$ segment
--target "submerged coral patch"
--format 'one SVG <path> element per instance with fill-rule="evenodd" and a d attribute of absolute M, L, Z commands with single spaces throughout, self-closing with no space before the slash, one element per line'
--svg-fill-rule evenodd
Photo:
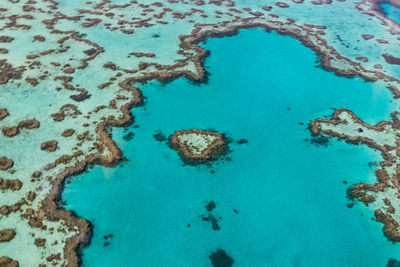
<path fill-rule="evenodd" d="M 166 141 L 167 139 L 167 138 L 164 133 L 160 130 L 156 130 L 154 134 L 153 133 L 153 137 L 156 138 L 154 139 L 160 142 Z"/>
<path fill-rule="evenodd" d="M 40 126 L 40 122 L 35 119 L 26 119 L 28 120 L 23 120 L 19 122 L 17 126 L 5 127 L 2 130 L 3 135 L 9 137 L 13 137 L 19 134 L 21 129 L 32 129 L 39 128 Z"/>
<path fill-rule="evenodd" d="M 5 256 L 1 256 L 0 259 L 0 266 L 9 267 L 19 267 L 19 265 L 18 261 L 16 261 L 10 258 Z"/>
<path fill-rule="evenodd" d="M 11 229 L 2 229 L 4 230 L 0 230 L 0 242 L 7 242 L 11 240 L 15 237 L 15 231 Z"/>
<path fill-rule="evenodd" d="M 0 121 L 2 120 L 9 115 L 8 111 L 6 110 L 8 109 L 0 108 Z"/>
<path fill-rule="evenodd" d="M 72 136 L 75 132 L 75 130 L 73 129 L 65 129 L 67 130 L 63 131 L 61 135 L 64 137 L 68 137 Z"/>
<path fill-rule="evenodd" d="M 217 251 L 212 253 L 209 257 L 211 260 L 212 265 L 215 267 L 229 267 L 233 265 L 234 264 L 234 260 L 223 250 L 222 249 L 218 249 Z"/>
<path fill-rule="evenodd" d="M 384 58 L 387 63 L 396 65 L 400 65 L 400 58 L 387 54 L 382 54 L 383 59 Z"/>
<path fill-rule="evenodd" d="M 58 147 L 58 141 L 54 140 L 50 140 L 50 141 L 43 142 L 40 147 L 42 151 L 43 150 L 50 152 L 54 152 Z"/>
<path fill-rule="evenodd" d="M 387 263 L 386 266 L 387 267 L 400 267 L 400 261 L 396 260 L 397 259 L 390 258 Z"/>
<path fill-rule="evenodd" d="M 10 169 L 12 166 L 13 168 L 14 162 L 12 160 L 5 157 L 0 157 L 0 170 L 4 171 Z"/>
<path fill-rule="evenodd" d="M 0 177 L 0 189 L 4 191 L 5 190 L 11 190 L 15 191 L 20 190 L 21 186 L 22 188 L 22 183 L 20 180 L 16 179 L 5 179 Z"/>

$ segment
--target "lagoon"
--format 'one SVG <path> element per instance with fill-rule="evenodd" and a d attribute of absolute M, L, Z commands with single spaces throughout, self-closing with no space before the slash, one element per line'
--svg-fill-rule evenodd
<path fill-rule="evenodd" d="M 337 140 L 313 139 L 307 127 L 310 120 L 332 115 L 334 108 L 348 108 L 369 124 L 390 119 L 390 114 L 397 107 L 389 90 L 378 84 L 366 82 L 358 78 L 350 79 L 337 76 L 320 68 L 317 57 L 313 52 L 291 37 L 256 29 L 242 30 L 237 36 L 211 39 L 201 45 L 212 53 L 204 62 L 210 75 L 206 83 L 197 84 L 182 78 L 167 84 L 153 82 L 139 86 L 146 98 L 145 106 L 131 110 L 136 122 L 125 129 L 112 129 L 113 137 L 128 160 L 113 169 L 97 166 L 72 180 L 66 187 L 62 195 L 66 208 L 91 221 L 94 225 L 91 245 L 83 250 L 83 265 L 88 266 L 211 266 L 210 254 L 222 248 L 234 261 L 234 266 L 384 266 L 390 258 L 396 258 L 400 253 L 399 245 L 387 241 L 382 232 L 382 225 L 372 220 L 373 211 L 358 202 L 351 208 L 347 207 L 346 190 L 351 184 L 374 181 L 374 163 L 382 159 L 379 153 L 365 146 L 353 146 Z M 160 131 L 167 136 L 179 129 L 215 129 L 233 139 L 228 158 L 208 166 L 185 166 L 175 151 L 169 148 L 166 142 L 157 141 L 153 135 Z M 210 222 L 202 219 L 210 214 L 217 218 L 220 230 L 213 230 Z M 210 213 L 205 207 L 211 200 L 217 204 Z M 131 131 L 135 136 L 129 141 L 124 138 Z M 239 139 L 249 140 L 247 144 L 236 144 Z"/>

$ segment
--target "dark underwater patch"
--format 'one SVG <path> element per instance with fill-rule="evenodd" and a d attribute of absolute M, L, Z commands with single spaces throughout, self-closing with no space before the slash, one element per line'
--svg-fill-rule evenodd
<path fill-rule="evenodd" d="M 215 267 L 229 267 L 233 265 L 234 261 L 224 250 L 220 249 L 216 250 L 218 251 L 212 253 L 209 257 L 211 260 L 212 265 Z"/>
<path fill-rule="evenodd" d="M 325 136 L 312 136 L 311 138 L 307 138 L 303 140 L 306 142 L 310 142 L 310 144 L 315 146 L 322 147 L 327 147 L 329 144 L 329 138 Z"/>
<path fill-rule="evenodd" d="M 207 211 L 211 212 L 212 210 L 216 208 L 216 205 L 214 201 L 210 201 L 205 207 L 207 210 Z"/>
<path fill-rule="evenodd" d="M 235 142 L 240 145 L 243 144 L 247 144 L 248 142 L 248 140 L 246 139 L 240 139 Z"/>
<path fill-rule="evenodd" d="M 129 141 L 132 140 L 135 134 L 132 132 L 131 132 L 127 133 L 127 134 L 123 136 L 123 140 L 125 141 Z"/>
<path fill-rule="evenodd" d="M 163 131 L 159 130 L 155 130 L 153 136 L 157 141 L 162 142 L 167 140 L 166 135 L 161 132 Z"/>
<path fill-rule="evenodd" d="M 387 261 L 389 262 L 385 265 L 388 267 L 400 267 L 400 261 L 399 261 L 395 259 L 391 258 Z"/>
<path fill-rule="evenodd" d="M 215 215 L 209 214 L 206 218 L 203 214 L 202 219 L 203 221 L 210 222 L 211 224 L 212 229 L 215 231 L 217 231 L 221 229 L 218 223 L 217 217 L 216 219 L 214 216 Z"/>

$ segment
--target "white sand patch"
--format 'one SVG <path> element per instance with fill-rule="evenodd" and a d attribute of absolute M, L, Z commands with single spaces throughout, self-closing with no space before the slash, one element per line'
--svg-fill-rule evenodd
<path fill-rule="evenodd" d="M 201 154 L 216 138 L 217 140 L 217 137 L 213 135 L 206 134 L 192 133 L 188 133 L 186 134 L 182 134 L 177 137 L 179 141 L 180 142 L 188 146 L 188 148 L 192 154 L 197 155 Z"/>

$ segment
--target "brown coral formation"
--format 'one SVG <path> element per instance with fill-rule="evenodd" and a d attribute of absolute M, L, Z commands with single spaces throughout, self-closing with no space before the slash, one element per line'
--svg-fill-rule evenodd
<path fill-rule="evenodd" d="M 63 137 L 68 137 L 72 136 L 75 132 L 75 130 L 73 129 L 66 129 L 62 134 Z"/>
<path fill-rule="evenodd" d="M 62 71 L 67 74 L 71 74 L 75 72 L 75 69 L 71 67 L 69 68 L 67 68 Z"/>
<path fill-rule="evenodd" d="M 5 127 L 2 130 L 3 135 L 7 137 L 13 137 L 19 134 L 20 130 L 23 129 L 32 129 L 39 128 L 40 126 L 40 122 L 35 119 L 29 119 L 25 120 L 22 120 L 17 126 Z"/>
<path fill-rule="evenodd" d="M 41 150 L 44 150 L 50 152 L 54 152 L 58 147 L 58 141 L 54 140 L 50 140 L 50 141 L 43 142 L 41 145 Z"/>
<path fill-rule="evenodd" d="M 1 256 L 0 259 L 0 266 L 3 267 L 19 267 L 19 263 L 16 261 L 10 258 L 5 256 Z"/>
<path fill-rule="evenodd" d="M 400 58 L 392 56 L 393 55 L 386 54 L 382 54 L 382 56 L 388 64 L 391 64 L 400 65 Z"/>
<path fill-rule="evenodd" d="M 6 59 L 0 59 L 0 85 L 8 83 L 9 80 L 14 79 L 20 79 L 25 69 L 24 67 L 20 67 L 16 68 L 14 67 L 9 63 L 8 63 Z"/>
<path fill-rule="evenodd" d="M 68 227 L 78 227 L 79 231 L 78 235 L 68 239 L 64 248 L 64 256 L 68 259 L 68 263 L 72 266 L 79 266 L 80 261 L 76 252 L 80 244 L 88 242 L 88 239 L 90 235 L 90 225 L 88 221 L 76 217 L 69 211 L 58 209 L 56 203 L 60 198 L 60 192 L 62 192 L 63 182 L 67 177 L 78 174 L 85 170 L 87 165 L 90 163 L 96 163 L 112 167 L 122 160 L 122 153 L 118 148 L 106 130 L 107 125 L 120 126 L 126 125 L 132 122 L 132 118 L 130 114 L 130 109 L 141 104 L 142 100 L 140 91 L 135 87 L 131 86 L 129 82 L 125 83 L 121 83 L 120 86 L 126 90 L 131 91 L 136 97 L 120 108 L 123 112 L 124 116 L 119 120 L 108 119 L 104 122 L 98 125 L 96 130 L 102 144 L 110 150 L 111 154 L 106 156 L 97 156 L 91 155 L 87 156 L 85 160 L 79 162 L 72 167 L 68 167 L 64 172 L 59 174 L 53 182 L 53 187 L 50 194 L 43 202 L 43 210 L 46 214 L 47 219 L 52 220 L 63 220 Z"/>
<path fill-rule="evenodd" d="M 276 2 L 275 5 L 282 8 L 287 8 L 290 6 L 286 3 L 282 2 Z"/>
<path fill-rule="evenodd" d="M 32 78 L 29 77 L 25 78 L 25 81 L 29 83 L 33 86 L 35 86 L 39 84 L 39 82 L 36 78 Z"/>
<path fill-rule="evenodd" d="M 33 38 L 34 42 L 35 41 L 43 42 L 47 39 L 43 36 L 41 35 L 37 35 L 33 36 Z"/>
<path fill-rule="evenodd" d="M 33 178 L 39 178 L 42 174 L 43 173 L 39 171 L 35 171 L 32 175 Z"/>
<path fill-rule="evenodd" d="M 0 157 L 0 170 L 4 171 L 9 169 L 13 167 L 14 163 L 12 160 L 5 157 Z"/>
<path fill-rule="evenodd" d="M 176 132 L 169 137 L 169 144 L 173 149 L 178 151 L 178 153 L 185 163 L 191 164 L 195 164 L 206 163 L 217 159 L 227 151 L 227 144 L 222 134 L 215 132 L 206 131 L 198 129 L 191 129 L 189 130 L 181 130 Z M 209 136 L 216 137 L 212 141 L 208 143 L 206 147 L 198 153 L 194 153 L 194 150 L 198 150 L 194 141 L 181 141 L 180 136 L 190 134 L 196 135 L 197 138 L 207 137 Z"/>
<path fill-rule="evenodd" d="M 59 112 L 51 114 L 51 117 L 52 115 L 54 121 L 61 121 L 65 119 L 67 117 L 75 118 L 82 113 L 79 111 L 77 106 L 72 104 L 65 104 L 60 108 Z"/>
<path fill-rule="evenodd" d="M 4 136 L 11 137 L 13 137 L 17 135 L 18 133 L 19 135 L 19 128 L 17 126 L 14 126 L 10 127 L 6 127 L 2 128 L 2 132 Z"/>
<path fill-rule="evenodd" d="M 4 179 L 0 177 L 0 189 L 4 191 L 5 190 L 9 190 L 18 191 L 22 187 L 22 183 L 20 180 L 16 179 Z"/>
<path fill-rule="evenodd" d="M 9 43 L 13 41 L 14 39 L 13 37 L 7 36 L 0 36 L 0 43 Z"/>
<path fill-rule="evenodd" d="M 375 216 L 377 221 L 383 223 L 384 227 L 383 229 L 385 236 L 389 238 L 391 240 L 396 242 L 400 242 L 400 232 L 398 231 L 399 227 L 399 224 L 395 221 L 391 215 L 383 213 L 381 210 L 376 210 L 374 213 Z"/>
<path fill-rule="evenodd" d="M 35 245 L 39 247 L 44 247 L 45 245 L 46 239 L 42 238 L 39 238 L 35 239 Z"/>
<path fill-rule="evenodd" d="M 35 119 L 26 119 L 28 120 L 23 120 L 18 124 L 18 128 L 21 129 L 25 128 L 26 129 L 30 129 L 39 128 L 40 126 L 40 122 Z"/>
<path fill-rule="evenodd" d="M 352 144 L 365 144 L 373 148 L 378 150 L 382 153 L 384 160 L 381 164 L 381 168 L 376 171 L 377 183 L 374 184 L 362 183 L 357 184 L 348 189 L 348 195 L 350 199 L 358 199 L 367 205 L 379 199 L 385 205 L 380 209 L 375 210 L 375 216 L 377 221 L 383 223 L 383 230 L 386 237 L 390 240 L 400 242 L 400 226 L 393 217 L 398 215 L 398 203 L 394 204 L 400 197 L 400 184 L 397 177 L 400 175 L 400 164 L 397 160 L 398 155 L 400 155 L 400 146 L 397 140 L 397 133 L 400 129 L 400 120 L 397 113 L 392 113 L 392 118 L 393 122 L 385 121 L 373 126 L 365 123 L 357 117 L 350 111 L 346 109 L 337 109 L 331 119 L 320 119 L 310 122 L 310 129 L 313 134 L 324 134 L 336 137 Z M 390 199 L 387 197 L 391 195 L 384 192 L 389 191 L 396 196 Z M 381 136 L 377 137 L 378 132 Z M 381 142 L 385 139 L 385 143 Z M 335 129 L 338 125 L 338 130 Z"/>
<path fill-rule="evenodd" d="M 8 111 L 6 110 L 8 109 L 0 108 L 0 121 L 2 120 L 9 115 Z"/>
<path fill-rule="evenodd" d="M 365 40 L 368 40 L 374 38 L 374 35 L 368 34 L 362 34 L 362 38 Z"/>
<path fill-rule="evenodd" d="M 27 199 L 32 202 L 36 197 L 36 193 L 31 191 L 30 191 L 27 196 Z"/>
<path fill-rule="evenodd" d="M 0 214 L 3 215 L 8 215 L 9 213 L 9 207 L 6 205 L 2 205 L 4 206 L 0 206 Z"/>
<path fill-rule="evenodd" d="M 86 90 L 78 94 L 70 96 L 71 98 L 72 99 L 78 102 L 81 102 L 87 99 L 92 95 L 87 93 L 89 92 L 87 92 Z"/>
<path fill-rule="evenodd" d="M 131 55 L 137 57 L 155 57 L 155 54 L 153 53 L 149 53 L 137 52 L 133 52 L 128 55 Z"/>
<path fill-rule="evenodd" d="M 11 229 L 2 229 L 4 230 L 0 230 L 0 243 L 3 242 L 7 242 L 11 240 L 15 237 L 15 231 Z"/>
<path fill-rule="evenodd" d="M 91 27 L 95 25 L 96 25 L 101 22 L 101 19 L 86 19 L 86 22 L 83 22 L 81 25 L 84 27 Z"/>

